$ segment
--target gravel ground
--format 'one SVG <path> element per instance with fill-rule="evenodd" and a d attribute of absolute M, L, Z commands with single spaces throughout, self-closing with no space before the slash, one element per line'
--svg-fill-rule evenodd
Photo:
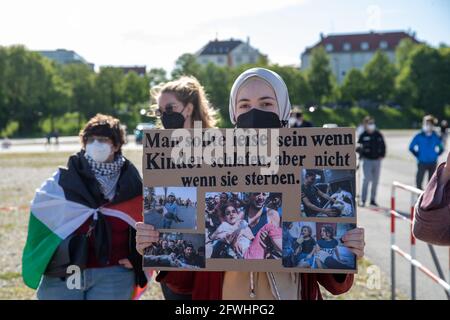
<path fill-rule="evenodd" d="M 50 153 L 17 153 L 0 154 L 0 205 L 0 261 L 0 299 L 35 299 L 35 291 L 28 288 L 23 284 L 21 276 L 21 257 L 26 238 L 29 215 L 29 204 L 36 188 L 55 171 L 58 166 L 64 166 L 70 153 L 60 152 Z M 380 289 L 369 290 L 366 285 L 368 277 L 367 270 L 371 263 L 366 260 L 361 260 L 359 266 L 359 273 L 356 277 L 354 286 L 347 294 L 335 297 L 322 290 L 326 299 L 389 299 L 389 286 L 383 274 Z M 152 282 L 142 299 L 163 299 L 159 285 Z M 124 154 L 141 170 L 142 152 L 128 149 Z"/>

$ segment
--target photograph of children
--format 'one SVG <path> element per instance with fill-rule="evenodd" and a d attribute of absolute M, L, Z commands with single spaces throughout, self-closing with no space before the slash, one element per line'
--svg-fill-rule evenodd
<path fill-rule="evenodd" d="M 282 194 L 267 192 L 240 192 L 236 193 L 220 192 L 207 192 L 205 196 L 205 215 L 206 257 L 212 259 L 219 258 L 242 259 L 281 259 L 282 253 L 282 233 L 281 222 Z"/>
<path fill-rule="evenodd" d="M 144 222 L 152 225 L 159 229 L 196 229 L 197 209 L 197 189 L 194 187 L 144 187 Z"/>
<path fill-rule="evenodd" d="M 191 269 L 205 268 L 205 257 L 204 234 L 172 233 L 161 233 L 160 238 L 158 242 L 145 249 L 143 260 L 143 267 L 169 267 Z"/>
<path fill-rule="evenodd" d="M 298 222 L 285 222 L 283 225 L 283 257 L 282 261 L 284 267 L 320 269 L 343 269 L 354 270 L 356 267 L 356 257 L 348 248 L 343 245 L 341 239 L 347 231 L 356 228 L 355 224 L 342 223 Z"/>
<path fill-rule="evenodd" d="M 302 169 L 301 202 L 300 212 L 303 217 L 355 217 L 355 170 L 349 170 L 327 169 L 323 170 Z"/>

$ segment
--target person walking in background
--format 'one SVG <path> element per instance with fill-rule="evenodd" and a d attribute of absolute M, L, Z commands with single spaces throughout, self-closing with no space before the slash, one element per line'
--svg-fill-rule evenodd
<path fill-rule="evenodd" d="M 363 176 L 362 179 L 362 183 L 361 200 L 360 205 L 365 207 L 369 184 L 371 184 L 371 196 L 370 205 L 377 206 L 376 199 L 377 188 L 380 175 L 381 166 L 381 162 L 386 153 L 386 145 L 382 134 L 376 128 L 375 122 L 373 118 L 369 116 L 365 117 L 363 122 L 364 126 L 364 130 L 359 137 L 357 151 L 359 153 Z"/>
<path fill-rule="evenodd" d="M 421 132 L 417 133 L 412 140 L 409 146 L 409 151 L 417 158 L 418 168 L 416 176 L 416 187 L 422 190 L 422 183 L 424 178 L 425 172 L 428 172 L 428 180 L 430 179 L 436 169 L 438 157 L 443 153 L 443 149 L 442 140 L 434 130 L 434 124 L 436 123 L 436 119 L 432 115 L 428 115 L 423 118 L 423 126 Z"/>
<path fill-rule="evenodd" d="M 426 186 L 424 191 L 417 201 L 415 208 L 415 214 L 413 224 L 413 233 L 416 238 L 436 245 L 450 246 L 450 158 L 450 153 L 448 153 L 446 162 L 441 163 Z"/>

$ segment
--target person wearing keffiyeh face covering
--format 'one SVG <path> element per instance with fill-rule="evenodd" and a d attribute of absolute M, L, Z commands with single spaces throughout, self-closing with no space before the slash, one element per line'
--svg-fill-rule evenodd
<path fill-rule="evenodd" d="M 144 288 L 147 282 L 146 276 L 142 270 L 142 257 L 136 252 L 134 224 L 142 215 L 142 180 L 135 166 L 122 155 L 121 149 L 125 139 L 125 133 L 120 124 L 119 120 L 107 115 L 97 114 L 85 126 L 80 133 L 81 151 L 69 158 L 67 168 L 60 168 L 58 184 L 64 193 L 64 197 L 67 202 L 82 205 L 88 210 L 96 210 L 94 215 L 78 223 L 79 227 L 59 245 L 43 276 L 37 292 L 38 299 L 97 300 L 131 299 L 137 287 Z M 81 288 L 68 289 L 66 282 L 67 276 L 66 272 L 67 264 L 79 266 L 82 271 Z M 117 215 L 109 215 L 103 208 L 114 209 Z M 81 219 L 74 216 L 72 220 Z"/>

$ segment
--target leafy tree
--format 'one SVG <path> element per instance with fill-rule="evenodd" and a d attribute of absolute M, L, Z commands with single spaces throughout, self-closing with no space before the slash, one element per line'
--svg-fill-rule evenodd
<path fill-rule="evenodd" d="M 190 75 L 199 78 L 201 71 L 201 66 L 197 61 L 196 56 L 193 54 L 186 53 L 182 55 L 176 60 L 174 71 L 173 69 L 172 74 L 172 78 L 177 78 L 183 75 Z"/>
<path fill-rule="evenodd" d="M 150 88 L 155 86 L 161 83 L 167 82 L 168 81 L 167 74 L 166 70 L 165 70 L 161 68 L 153 68 L 148 71 L 147 76 L 149 83 Z"/>
<path fill-rule="evenodd" d="M 95 103 L 96 93 L 95 82 L 96 74 L 87 66 L 83 64 L 68 64 L 60 67 L 59 71 L 64 81 L 69 84 L 72 92 L 70 106 L 70 112 L 77 112 L 78 116 L 78 124 L 80 128 L 83 121 L 92 115 L 92 110 L 96 109 Z"/>
<path fill-rule="evenodd" d="M 96 90 L 95 99 L 95 108 L 88 113 L 88 119 L 98 113 L 110 114 L 117 117 L 120 112 L 119 104 L 122 102 L 124 90 L 123 86 L 124 80 L 123 82 L 124 75 L 122 70 L 112 67 L 105 67 L 100 69 L 100 71 L 95 80 L 95 86 Z"/>
<path fill-rule="evenodd" d="M 7 84 L 8 80 L 7 75 L 7 70 L 6 70 L 8 63 L 8 57 L 7 48 L 0 46 L 0 129 L 5 128 L 9 120 L 10 115 L 8 107 Z"/>
<path fill-rule="evenodd" d="M 449 79 L 450 65 L 450 57 L 449 50 L 445 48 L 437 49 L 425 45 L 421 45 L 414 48 L 410 55 L 406 64 L 401 71 L 397 82 L 399 92 L 405 93 L 411 90 L 411 96 L 406 101 L 417 107 L 419 107 L 428 112 L 440 117 L 444 115 L 444 109 L 445 105 L 450 103 L 450 83 Z"/>
<path fill-rule="evenodd" d="M 328 97 L 332 94 L 333 89 L 333 85 L 335 81 L 330 65 L 329 58 L 326 53 L 323 47 L 319 47 L 312 50 L 311 63 L 309 68 L 307 71 L 307 76 L 308 82 L 312 92 L 312 97 L 315 103 L 322 103 L 326 102 Z"/>
<path fill-rule="evenodd" d="M 39 123 L 49 111 L 54 110 L 50 103 L 58 90 L 53 91 L 54 78 L 55 69 L 50 62 L 37 53 L 28 51 L 22 46 L 13 46 L 8 49 L 7 57 L 7 66 L 5 70 L 5 75 L 7 79 L 6 92 L 6 96 L 8 100 L 7 107 L 9 111 L 9 119 L 18 121 L 20 125 L 18 130 L 20 135 L 30 135 L 34 132 L 38 132 Z M 64 103 L 61 108 L 65 107 Z"/>
<path fill-rule="evenodd" d="M 397 70 L 401 71 L 406 64 L 412 51 L 418 44 L 414 43 L 411 39 L 407 38 L 406 38 L 402 40 L 401 40 L 395 51 L 396 61 Z"/>
<path fill-rule="evenodd" d="M 366 80 L 367 98 L 376 103 L 386 103 L 391 99 L 394 93 L 394 86 L 396 73 L 394 65 L 389 60 L 386 54 L 381 51 L 377 51 L 373 57 L 365 66 L 363 70 L 363 75 Z"/>
<path fill-rule="evenodd" d="M 344 79 L 340 88 L 341 94 L 341 101 L 345 103 L 349 103 L 353 104 L 365 98 L 367 89 L 366 84 L 366 79 L 361 71 L 355 68 L 349 71 L 346 75 Z"/>
<path fill-rule="evenodd" d="M 225 126 L 231 126 L 231 123 L 228 122 L 229 116 L 228 103 L 229 105 L 229 93 L 231 88 L 232 82 L 230 75 L 229 68 L 225 67 L 220 67 L 210 63 L 203 68 L 202 67 L 202 71 L 199 75 L 198 80 L 204 87 L 210 101 L 213 106 L 219 110 L 221 118 L 224 122 L 220 125 Z"/>

